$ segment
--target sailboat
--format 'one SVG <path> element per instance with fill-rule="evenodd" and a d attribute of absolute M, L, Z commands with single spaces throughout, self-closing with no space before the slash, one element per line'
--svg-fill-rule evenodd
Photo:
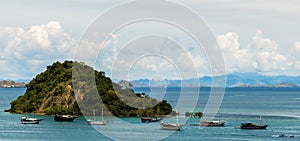
<path fill-rule="evenodd" d="M 183 125 L 184 124 L 179 124 L 178 121 L 178 113 L 176 116 L 176 124 L 165 123 L 161 122 L 160 125 L 161 125 L 161 129 L 168 130 L 173 130 L 180 131 Z"/>
<path fill-rule="evenodd" d="M 102 119 L 101 121 L 96 121 L 95 114 L 95 110 L 93 110 L 93 118 L 95 119 L 91 120 L 88 120 L 87 123 L 91 125 L 106 125 L 106 123 L 103 119 L 103 107 L 102 110 L 101 114 L 102 116 L 101 115 Z"/>

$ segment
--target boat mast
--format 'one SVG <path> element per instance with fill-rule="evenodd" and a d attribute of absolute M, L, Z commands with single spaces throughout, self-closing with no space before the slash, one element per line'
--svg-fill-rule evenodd
<path fill-rule="evenodd" d="M 93 110 L 94 122 L 96 120 L 95 117 L 95 110 Z"/>
<path fill-rule="evenodd" d="M 260 120 L 259 118 L 260 122 L 260 125 L 262 125 L 262 118 L 260 114 Z"/>
<path fill-rule="evenodd" d="M 102 113 L 101 111 L 102 118 L 102 122 L 103 120 L 103 106 L 102 109 Z"/>
<path fill-rule="evenodd" d="M 180 114 L 176 112 L 176 123 L 178 126 L 178 114 Z"/>

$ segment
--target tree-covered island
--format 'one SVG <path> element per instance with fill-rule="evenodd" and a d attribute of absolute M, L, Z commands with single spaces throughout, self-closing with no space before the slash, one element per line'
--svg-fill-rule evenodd
<path fill-rule="evenodd" d="M 116 116 L 123 116 L 127 117 L 132 116 L 162 116 L 167 115 L 172 112 L 172 107 L 166 100 L 160 101 L 147 96 L 145 97 L 141 97 L 134 93 L 132 89 L 125 89 L 115 83 L 108 77 L 106 77 L 104 72 L 95 70 L 91 67 L 79 62 L 71 61 L 66 61 L 64 62 L 54 62 L 51 66 L 47 66 L 47 69 L 43 72 L 39 74 L 26 85 L 27 89 L 24 95 L 11 102 L 11 108 L 9 111 L 12 113 L 26 113 L 50 115 L 59 114 L 82 115 L 81 108 L 84 108 L 85 112 L 90 113 L 94 110 L 97 110 L 97 114 L 102 109 L 95 109 L 95 107 L 105 107 L 109 110 L 103 113 L 108 116 L 112 114 Z M 98 94 L 102 100 L 101 102 L 97 102 L 97 98 L 88 94 L 91 87 L 85 84 L 89 83 L 89 79 L 85 80 L 72 77 L 72 73 L 90 73 L 88 72 L 96 74 L 94 80 L 96 84 Z M 84 107 L 80 106 L 80 108 L 75 98 L 75 94 L 72 81 L 79 81 L 76 87 L 83 87 L 80 90 L 80 99 L 89 99 L 95 102 Z M 133 105 L 140 105 L 141 108 L 127 105 L 124 101 L 130 101 Z M 77 71 L 72 70 L 73 65 L 84 68 Z M 121 96 L 123 101 L 119 100 Z M 148 104 L 150 108 L 146 108 Z"/>

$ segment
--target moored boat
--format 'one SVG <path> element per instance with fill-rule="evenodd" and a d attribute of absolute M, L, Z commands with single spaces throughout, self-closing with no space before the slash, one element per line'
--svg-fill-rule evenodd
<path fill-rule="evenodd" d="M 225 125 L 225 121 L 201 121 L 200 126 L 213 126 L 211 127 L 224 126 Z"/>
<path fill-rule="evenodd" d="M 272 137 L 283 138 L 294 138 L 294 135 L 284 134 L 280 134 L 278 135 L 272 135 Z"/>
<path fill-rule="evenodd" d="M 161 129 L 168 130 L 174 130 L 178 131 L 182 130 L 182 128 L 183 124 L 179 124 L 178 121 L 178 114 L 176 114 L 176 124 L 165 123 L 161 122 L 160 125 L 161 125 Z"/>
<path fill-rule="evenodd" d="M 240 128 L 243 129 L 267 129 L 265 128 L 269 125 L 257 125 L 253 123 L 241 123 Z"/>
<path fill-rule="evenodd" d="M 88 120 L 87 123 L 91 125 L 106 125 L 106 122 L 104 121 L 98 121 Z"/>
<path fill-rule="evenodd" d="M 102 116 L 102 121 L 96 121 L 95 114 L 95 110 L 93 110 L 93 114 L 94 120 L 87 120 L 87 123 L 91 125 L 106 125 L 106 121 L 103 120 L 103 107 L 102 109 L 102 114 L 101 118 Z"/>
<path fill-rule="evenodd" d="M 183 125 L 181 124 L 174 124 L 164 123 L 159 124 L 161 125 L 161 129 L 168 130 L 173 130 L 180 131 Z"/>
<path fill-rule="evenodd" d="M 70 122 L 75 121 L 73 120 L 78 117 L 75 116 L 67 115 L 55 115 L 54 118 L 55 121 L 66 121 Z"/>
<path fill-rule="evenodd" d="M 200 126 L 204 126 L 215 127 L 225 126 L 225 124 L 226 122 L 221 120 L 221 116 L 220 115 L 216 116 L 218 117 L 218 120 L 204 120 L 200 122 Z"/>
<path fill-rule="evenodd" d="M 158 122 L 162 120 L 163 119 L 156 118 L 158 117 L 151 118 L 153 117 L 143 117 L 142 119 L 141 117 L 141 122 Z"/>
<path fill-rule="evenodd" d="M 260 119 L 260 125 L 257 125 L 253 123 L 249 122 L 245 123 L 241 123 L 240 128 L 241 129 L 265 129 L 269 126 L 267 125 L 263 125 L 262 122 L 262 118 L 261 115 L 259 121 Z"/>
<path fill-rule="evenodd" d="M 39 124 L 39 121 L 41 121 L 41 119 L 33 118 L 29 118 L 26 116 L 21 118 L 21 123 L 24 124 Z"/>

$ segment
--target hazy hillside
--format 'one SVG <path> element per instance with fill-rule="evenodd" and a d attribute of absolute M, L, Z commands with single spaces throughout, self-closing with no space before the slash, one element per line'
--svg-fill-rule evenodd
<path fill-rule="evenodd" d="M 232 74 L 227 74 L 226 77 L 226 87 L 296 87 L 300 86 L 300 76 L 267 76 L 256 73 L 234 73 Z M 164 81 L 166 85 L 164 86 L 178 87 L 182 86 L 187 87 L 193 87 L 197 86 L 197 81 L 200 86 L 211 86 L 211 84 L 212 80 L 222 76 L 211 77 L 209 76 L 204 76 L 204 77 L 192 79 L 184 80 L 162 80 Z M 137 80 L 131 81 L 131 84 L 135 87 L 146 87 L 150 86 L 155 87 L 157 86 L 152 83 L 156 81 L 146 79 L 139 79 L 141 80 Z M 221 85 L 217 85 L 218 88 Z"/>

